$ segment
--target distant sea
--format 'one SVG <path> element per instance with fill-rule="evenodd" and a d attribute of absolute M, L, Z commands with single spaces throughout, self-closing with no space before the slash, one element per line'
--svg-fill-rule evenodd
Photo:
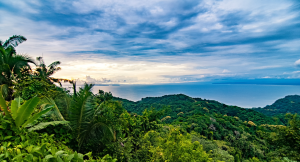
<path fill-rule="evenodd" d="M 164 95 L 177 94 L 184 94 L 194 98 L 200 98 L 204 99 L 215 100 L 228 105 L 234 105 L 245 108 L 260 107 L 265 107 L 266 105 L 270 105 L 276 101 L 277 99 L 285 97 L 287 95 L 291 95 L 300 94 L 300 85 L 270 85 L 248 84 L 223 84 L 201 83 L 190 83 L 186 84 L 172 84 L 150 85 L 114 85 L 106 86 L 100 85 L 95 85 L 93 89 L 93 93 L 98 93 L 99 89 L 103 90 L 107 92 L 111 92 L 114 96 L 130 100 L 135 101 L 141 100 L 141 98 L 150 97 L 159 97 Z"/>

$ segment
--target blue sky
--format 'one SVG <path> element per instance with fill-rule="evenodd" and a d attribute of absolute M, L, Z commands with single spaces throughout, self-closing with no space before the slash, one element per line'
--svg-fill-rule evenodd
<path fill-rule="evenodd" d="M 35 57 L 43 56 L 48 64 L 58 60 L 62 62 L 62 70 L 54 75 L 58 77 L 98 83 L 112 83 L 143 84 L 166 83 L 198 82 L 202 81 L 248 79 L 279 78 L 283 79 L 300 78 L 300 5 L 299 0 L 197 0 L 153 0 L 149 1 L 131 0 L 124 1 L 120 0 L 57 0 L 53 1 L 47 0 L 19 0 L 9 1 L 1 0 L 0 5 L 0 39 L 4 40 L 13 35 L 22 35 L 27 37 L 27 41 L 17 47 L 17 52 Z"/>

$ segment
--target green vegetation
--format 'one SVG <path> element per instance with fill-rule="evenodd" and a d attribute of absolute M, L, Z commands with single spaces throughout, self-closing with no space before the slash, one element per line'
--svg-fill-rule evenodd
<path fill-rule="evenodd" d="M 26 40 L 24 36 L 14 36 L 4 43 L 0 42 L 0 82 L 1 86 L 0 97 L 0 161 L 7 161 L 93 161 L 112 162 L 116 161 L 133 162 L 143 161 L 214 162 L 224 161 L 228 162 L 285 161 L 300 160 L 298 156 L 300 152 L 300 119 L 297 115 L 287 114 L 284 120 L 265 115 L 252 109 L 245 109 L 235 106 L 229 106 L 216 101 L 194 98 L 184 95 L 169 95 L 161 97 L 149 97 L 137 102 L 130 101 L 112 96 L 112 94 L 101 90 L 95 95 L 91 91 L 93 84 L 85 84 L 77 90 L 75 81 L 50 77 L 57 71 L 60 70 L 58 61 L 46 66 L 42 58 L 38 57 L 36 63 L 29 57 L 16 54 L 14 47 Z M 68 91 L 61 86 L 62 81 L 73 84 L 73 92 Z M 27 63 L 34 63 L 37 67 L 33 71 Z M 287 108 L 281 108 L 280 114 L 293 111 L 283 111 Z"/>
<path fill-rule="evenodd" d="M 179 118 L 179 117 L 186 118 L 187 116 L 191 116 L 197 114 L 221 114 L 231 116 L 235 116 L 244 121 L 255 121 L 256 124 L 266 124 L 266 123 L 270 124 L 274 122 L 273 119 L 255 111 L 250 109 L 246 109 L 235 106 L 229 106 L 218 102 L 213 100 L 209 100 L 198 98 L 192 98 L 188 96 L 181 94 L 176 95 L 166 95 L 162 97 L 150 97 L 144 98 L 140 101 L 134 102 L 128 100 L 117 98 L 113 100 L 122 101 L 123 105 L 126 110 L 130 112 L 134 112 L 140 114 L 147 108 L 153 107 L 159 110 L 164 109 L 171 111 L 165 115 L 170 115 L 169 123 Z"/>
<path fill-rule="evenodd" d="M 19 45 L 18 44 L 23 42 L 27 40 L 25 37 L 21 36 L 12 36 L 7 40 L 3 43 L 4 42 L 0 42 L 0 72 L 1 70 L 0 77 L 0 81 L 1 89 L 2 93 L 7 100 L 11 100 L 13 91 L 12 92 L 13 82 L 15 80 L 17 80 L 24 76 L 24 72 L 25 74 L 30 68 L 29 63 L 34 63 L 34 62 L 31 58 L 24 55 L 17 54 L 15 50 L 15 47 Z"/>
<path fill-rule="evenodd" d="M 272 105 L 268 105 L 263 108 L 255 108 L 253 109 L 264 114 L 268 116 L 273 116 L 281 114 L 292 113 L 300 113 L 300 96 L 298 95 L 290 95 L 283 98 L 276 100 Z"/>
<path fill-rule="evenodd" d="M 286 113 L 290 113 L 295 114 L 295 113 L 299 114 L 300 112 L 300 96 L 298 95 L 290 95 L 283 98 L 276 100 L 272 105 L 268 105 L 263 108 L 253 108 L 253 110 L 257 111 L 266 115 L 272 117 L 282 123 L 287 124 L 288 121 L 285 119 L 285 115 Z"/>
<path fill-rule="evenodd" d="M 114 98 L 114 100 L 122 102 L 125 109 L 132 113 L 142 114 L 140 113 L 147 108 L 155 107 L 157 109 L 165 112 L 161 122 L 173 125 L 178 126 L 188 133 L 198 133 L 214 143 L 214 147 L 206 150 L 219 155 L 222 151 L 234 157 L 235 160 L 251 159 L 255 157 L 261 160 L 269 161 L 274 160 L 274 155 L 276 148 L 267 137 L 273 135 L 273 133 L 277 131 L 265 128 L 268 126 L 278 124 L 278 120 L 255 111 L 251 109 L 246 109 L 235 106 L 230 106 L 211 100 L 206 100 L 198 98 L 192 98 L 182 94 L 177 95 L 168 95 L 161 97 L 147 97 L 138 102 L 134 102 L 118 98 Z M 204 142 L 203 148 L 208 143 Z M 262 132 L 266 133 L 267 135 L 260 134 Z"/>

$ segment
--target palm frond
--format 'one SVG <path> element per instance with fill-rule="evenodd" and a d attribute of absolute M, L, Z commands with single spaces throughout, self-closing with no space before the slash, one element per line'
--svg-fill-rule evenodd
<path fill-rule="evenodd" d="M 71 105 L 71 100 L 67 94 L 65 92 L 64 97 L 64 99 L 66 106 L 64 106 L 64 109 L 65 115 L 64 115 L 67 120 L 69 119 L 69 113 Z"/>
<path fill-rule="evenodd" d="M 45 65 L 43 58 L 44 57 L 37 57 L 36 59 L 39 63 L 40 66 L 41 64 Z"/>
<path fill-rule="evenodd" d="M 30 63 L 31 63 L 35 65 L 36 65 L 36 62 L 30 57 L 26 55 L 22 54 L 19 54 L 13 57 L 14 61 L 14 62 L 19 63 L 19 62 L 24 65 L 25 62 L 27 66 L 29 62 Z"/>
<path fill-rule="evenodd" d="M 68 125 L 69 123 L 69 121 L 54 121 L 50 122 L 43 122 L 36 125 L 28 129 L 28 131 L 34 131 L 43 129 L 50 125 L 54 126 L 62 124 L 64 125 Z"/>
<path fill-rule="evenodd" d="M 56 61 L 52 63 L 47 67 L 45 63 L 44 62 L 42 57 L 38 57 L 36 58 L 39 63 L 39 64 L 36 69 L 36 73 L 35 74 L 45 80 L 49 82 L 54 83 L 54 82 L 58 83 L 62 86 L 59 79 L 58 79 L 51 77 L 50 76 L 54 74 L 56 72 L 62 69 L 60 67 L 56 67 L 61 63 L 58 61 Z"/>
<path fill-rule="evenodd" d="M 73 130 L 77 130 L 78 134 L 84 130 L 87 126 L 89 123 L 89 121 L 92 117 L 94 112 L 94 108 L 93 101 L 91 96 L 78 96 L 76 102 L 73 103 L 71 108 L 71 112 L 69 116 L 70 116 L 71 126 Z"/>
<path fill-rule="evenodd" d="M 46 74 L 47 76 L 51 76 L 52 75 L 56 72 L 62 69 L 60 67 L 56 67 L 56 68 L 49 69 Z"/>
<path fill-rule="evenodd" d="M 111 129 L 103 123 L 99 123 L 96 119 L 97 115 L 95 113 L 96 104 L 95 102 L 93 93 L 91 91 L 93 84 L 85 84 L 83 88 L 79 88 L 81 89 L 73 96 L 73 101 L 72 106 L 70 109 L 70 122 L 73 129 L 76 132 L 77 136 L 78 143 L 80 148 L 82 144 L 86 141 L 92 140 L 96 140 L 105 137 L 109 137 L 113 134 Z M 106 135 L 109 134 L 111 135 Z"/>
<path fill-rule="evenodd" d="M 62 63 L 60 61 L 56 61 L 52 63 L 47 67 L 50 69 L 52 69 L 56 67 Z"/>
<path fill-rule="evenodd" d="M 98 142 L 102 140 L 110 140 L 115 139 L 115 136 L 113 130 L 105 124 L 101 122 L 97 122 L 95 123 L 91 123 L 86 127 L 84 131 L 83 131 L 79 134 L 77 140 L 78 138 L 79 148 L 81 147 L 83 143 L 88 142 Z"/>
<path fill-rule="evenodd" d="M 28 63 L 32 63 L 35 64 L 35 62 L 29 57 L 25 55 L 15 55 L 15 56 L 10 58 L 8 62 L 7 60 L 7 63 L 12 71 L 12 72 L 16 74 L 21 75 L 22 69 L 27 68 L 29 70 L 31 69 Z"/>
<path fill-rule="evenodd" d="M 10 46 L 16 47 L 17 46 L 21 43 L 27 40 L 24 36 L 18 35 L 14 35 L 11 37 L 7 40 L 6 40 L 2 46 L 5 48 L 9 47 Z"/>

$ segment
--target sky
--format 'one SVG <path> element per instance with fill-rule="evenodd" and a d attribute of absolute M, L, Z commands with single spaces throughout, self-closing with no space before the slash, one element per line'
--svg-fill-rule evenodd
<path fill-rule="evenodd" d="M 300 0 L 294 0 L 158 0 L 143 1 L 138 0 L 12 0 L 0 0 L 0 39 L 4 41 L 13 35 L 22 35 L 29 39 L 16 48 L 18 53 L 34 57 L 42 56 L 47 64 L 60 60 L 62 70 L 56 73 L 53 77 L 72 79 L 96 83 L 123 84 L 150 84 L 196 82 L 207 82 L 216 80 L 259 79 L 269 78 L 286 79 L 295 79 L 300 78 Z"/>

